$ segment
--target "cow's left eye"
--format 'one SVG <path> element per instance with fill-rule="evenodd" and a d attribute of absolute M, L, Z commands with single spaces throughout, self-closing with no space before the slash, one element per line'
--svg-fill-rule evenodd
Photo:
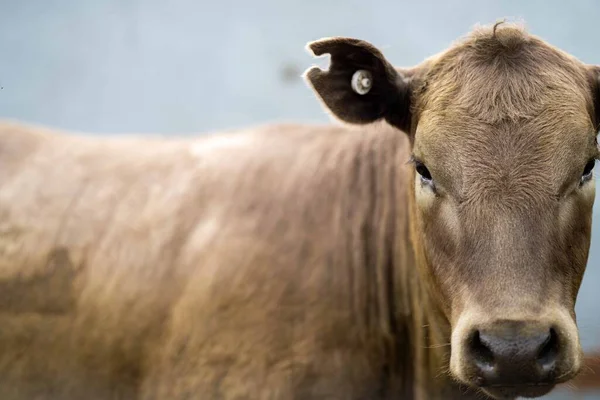
<path fill-rule="evenodd" d="M 582 185 L 591 180 L 593 175 L 593 170 L 595 166 L 595 159 L 593 159 L 588 162 L 584 168 L 584 170 L 582 176 L 581 175 L 580 185 Z"/>

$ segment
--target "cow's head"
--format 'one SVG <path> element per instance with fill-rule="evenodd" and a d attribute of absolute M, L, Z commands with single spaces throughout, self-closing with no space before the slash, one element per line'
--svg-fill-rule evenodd
<path fill-rule="evenodd" d="M 411 193 L 413 226 L 425 260 L 425 273 L 452 328 L 450 370 L 454 377 L 495 397 L 540 396 L 551 390 L 555 384 L 572 378 L 580 369 L 582 356 L 573 308 L 588 259 L 595 188 L 592 172 L 599 151 L 596 139 L 600 115 L 600 69 L 584 64 L 515 26 L 502 25 L 477 30 L 447 51 L 411 69 L 393 68 L 376 48 L 366 42 L 345 38 L 322 39 L 308 45 L 315 55 L 331 54 L 331 65 L 327 72 L 315 67 L 307 71 L 306 77 L 330 113 L 346 123 L 365 124 L 382 119 L 407 133 L 412 144 L 413 183 Z"/>

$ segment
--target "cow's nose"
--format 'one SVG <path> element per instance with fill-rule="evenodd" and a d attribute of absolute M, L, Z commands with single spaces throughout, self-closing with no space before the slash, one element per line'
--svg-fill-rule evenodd
<path fill-rule="evenodd" d="M 470 338 L 469 349 L 476 377 L 475 381 L 480 386 L 504 386 L 551 384 L 560 350 L 559 345 L 560 341 L 556 331 L 552 328 L 518 321 L 505 321 L 484 329 L 474 330 Z"/>

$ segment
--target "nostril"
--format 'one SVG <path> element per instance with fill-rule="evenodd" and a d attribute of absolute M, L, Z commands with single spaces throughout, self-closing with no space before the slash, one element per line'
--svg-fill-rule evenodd
<path fill-rule="evenodd" d="M 471 338 L 470 345 L 472 356 L 480 368 L 484 368 L 488 369 L 493 367 L 494 357 L 492 350 L 482 341 L 480 332 L 477 329 L 473 334 Z"/>
<path fill-rule="evenodd" d="M 481 328 L 472 330 L 464 343 L 465 359 L 465 371 L 473 384 L 480 387 L 543 384 L 547 384 L 554 381 L 558 373 L 562 350 L 562 338 L 558 329 L 536 323 L 517 321 L 500 321 Z"/>
<path fill-rule="evenodd" d="M 555 330 L 552 327 L 549 332 L 548 336 L 541 346 L 538 355 L 537 360 L 540 365 L 545 369 L 549 369 L 553 367 L 558 355 L 559 349 L 559 343 L 558 336 Z"/>

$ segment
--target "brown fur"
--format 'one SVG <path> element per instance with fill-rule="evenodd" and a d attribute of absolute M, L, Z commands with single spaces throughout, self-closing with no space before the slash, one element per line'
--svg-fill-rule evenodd
<path fill-rule="evenodd" d="M 361 124 L 381 119 L 412 132 L 407 136 L 384 124 L 360 127 L 280 125 L 198 138 L 100 138 L 70 135 L 15 123 L 0 124 L 0 392 L 1 399 L 345 399 L 364 400 L 486 398 L 484 393 L 459 382 L 448 372 L 456 346 L 450 344 L 460 312 L 468 305 L 483 304 L 491 314 L 499 308 L 527 313 L 537 304 L 540 319 L 553 317 L 541 308 L 540 293 L 572 308 L 587 258 L 592 199 L 571 196 L 567 207 L 557 208 L 555 197 L 573 190 L 558 183 L 577 176 L 591 132 L 581 107 L 593 114 L 592 91 L 582 83 L 591 75 L 559 76 L 577 68 L 575 61 L 546 49 L 522 53 L 526 61 L 539 55 L 545 63 L 562 62 L 546 77 L 531 64 L 531 88 L 513 87 L 500 79 L 520 71 L 507 61 L 524 42 L 511 30 L 497 29 L 495 35 L 480 33 L 417 68 L 395 72 L 379 59 L 374 65 L 385 72 L 386 84 L 403 86 L 402 96 L 380 96 L 393 90 L 390 85 L 359 101 L 384 101 L 379 105 L 351 108 L 361 115 L 340 114 Z M 411 151 L 430 161 L 447 194 L 474 208 L 457 214 L 450 202 L 434 202 L 416 185 Z M 501 59 L 473 65 L 472 74 L 488 73 L 498 85 L 498 96 L 474 104 L 462 91 L 473 91 L 480 80 L 455 64 L 501 51 Z M 325 103 L 335 108 L 357 97 L 345 91 L 337 100 L 326 79 L 347 79 L 347 69 L 338 74 L 308 73 L 308 79 L 324 79 Z M 515 252 L 532 264 L 518 277 Z M 491 240 L 490 220 L 507 242 Z M 560 213 L 562 220 L 548 218 L 539 207 Z M 470 84 L 452 86 L 452 79 L 471 80 Z M 361 41 L 340 49 L 364 48 Z M 547 249 L 536 258 L 531 251 L 540 247 Z M 563 273 L 568 262 L 572 262 L 571 274 Z M 500 184 L 499 198 L 490 195 Z M 587 132 L 565 129 L 577 125 Z M 398 104 L 403 115 L 392 114 Z M 523 303 L 510 302 L 522 294 Z"/>
<path fill-rule="evenodd" d="M 116 139 L 73 136 L 25 125 L 5 123 L 0 129 L 3 174 L 0 201 L 3 225 L 0 294 L 0 398 L 7 399 L 51 398 L 56 399 L 156 398 L 357 399 L 411 398 L 418 389 L 412 386 L 418 363 L 424 363 L 438 332 L 427 327 L 426 298 L 419 300 L 420 292 L 408 243 L 406 197 L 408 148 L 406 139 L 391 128 L 379 127 L 358 130 L 315 126 L 276 126 L 198 139 Z M 424 384 L 442 372 L 435 361 L 430 372 L 416 374 Z M 423 333 L 431 331 L 430 339 L 423 340 Z"/>

